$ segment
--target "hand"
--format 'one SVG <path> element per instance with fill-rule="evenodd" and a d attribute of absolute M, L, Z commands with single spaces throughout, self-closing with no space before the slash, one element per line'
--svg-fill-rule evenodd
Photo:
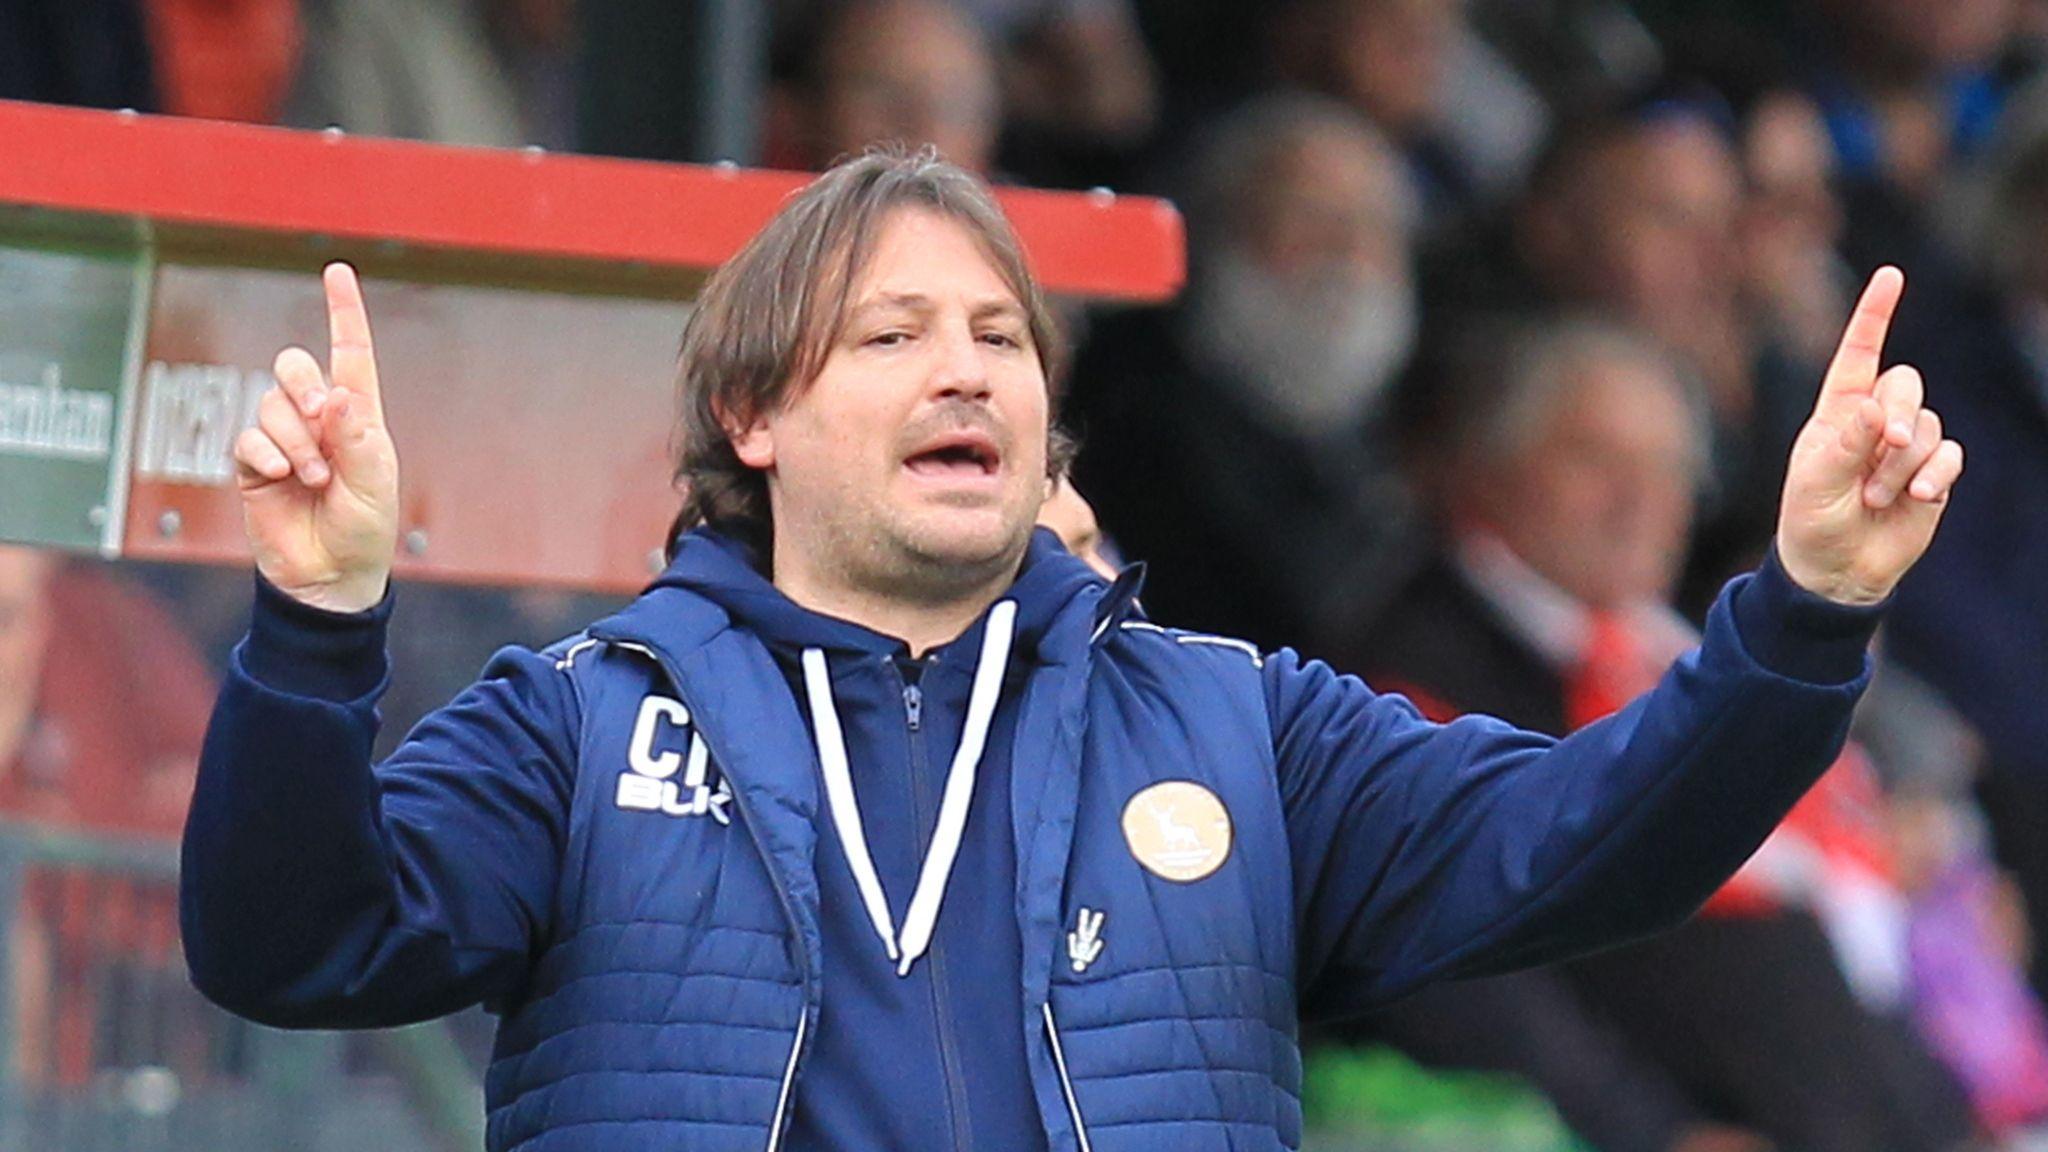
<path fill-rule="evenodd" d="M 329 372 L 324 375 L 312 354 L 296 345 L 281 352 L 273 363 L 277 384 L 260 398 L 258 424 L 244 431 L 233 446 L 247 534 L 260 573 L 279 589 L 307 605 L 339 612 L 359 611 L 376 605 L 384 595 L 395 555 L 398 518 L 398 468 L 395 448 L 386 429 L 368 319 L 356 273 L 346 264 L 332 263 L 323 270 L 331 344 Z"/>
<path fill-rule="evenodd" d="M 1795 440 L 1781 504 L 1776 546 L 1785 571 L 1801 587 L 1839 603 L 1867 606 L 1885 598 L 1929 544 L 1964 462 L 1960 444 L 1943 438 L 1941 422 L 1933 411 L 1922 407 L 1923 381 L 1915 368 L 1899 364 L 1879 374 L 1880 355 L 1889 324 L 1904 287 L 1903 274 L 1888 265 L 1873 274 L 1853 312 L 1823 382 L 1815 410 Z"/>

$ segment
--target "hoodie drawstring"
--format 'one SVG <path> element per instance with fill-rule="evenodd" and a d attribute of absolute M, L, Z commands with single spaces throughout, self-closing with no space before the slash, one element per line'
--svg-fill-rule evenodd
<path fill-rule="evenodd" d="M 947 776 L 932 842 L 924 859 L 899 940 L 868 846 L 851 778 L 844 736 L 831 692 L 828 670 L 822 648 L 806 648 L 801 655 L 805 686 L 831 816 L 870 921 L 902 977 L 929 948 L 945 889 L 962 841 L 977 772 L 997 704 L 1014 634 L 1016 602 L 1004 599 L 991 609 L 971 690 L 963 734 Z"/>

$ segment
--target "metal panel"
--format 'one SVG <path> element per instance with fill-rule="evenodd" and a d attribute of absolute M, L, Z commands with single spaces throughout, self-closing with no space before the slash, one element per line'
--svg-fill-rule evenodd
<path fill-rule="evenodd" d="M 469 582 L 522 582 L 632 590 L 645 583 L 677 502 L 667 482 L 670 393 L 675 353 L 688 306 L 677 302 L 373 278 L 366 284 L 390 426 L 399 447 L 402 474 L 401 576 Z M 325 361 L 326 316 L 318 274 L 166 263 L 159 273 L 146 349 L 126 555 L 242 562 L 247 555 L 230 454 L 233 438 L 253 420 L 255 400 L 273 382 L 268 368 L 277 349 L 299 341 Z"/>
<path fill-rule="evenodd" d="M 521 266 L 576 264 L 579 275 L 629 281 L 654 269 L 707 269 L 728 259 L 809 176 L 798 173 L 472 148 L 0 101 L 0 203 L 95 215 L 147 219 L 164 235 L 204 231 L 215 246 L 234 237 L 292 241 L 316 236 L 356 245 L 387 241 Z M 1001 188 L 997 195 L 1015 222 L 1049 291 L 1155 302 L 1171 298 L 1185 278 L 1185 243 L 1179 214 L 1163 200 Z"/>
<path fill-rule="evenodd" d="M 127 424 L 146 281 L 145 263 L 140 244 L 129 249 L 92 247 L 50 248 L 0 241 L 0 540 L 113 553 L 126 481 Z"/>

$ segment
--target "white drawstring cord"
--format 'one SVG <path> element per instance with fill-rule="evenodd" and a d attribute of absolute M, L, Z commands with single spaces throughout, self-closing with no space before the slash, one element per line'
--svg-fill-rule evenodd
<path fill-rule="evenodd" d="M 963 733 L 948 776 L 932 842 L 907 911 L 902 937 L 899 976 L 907 974 L 913 961 L 927 951 L 933 936 L 941 900 L 962 840 L 977 771 L 999 696 L 1013 636 L 1016 603 L 1005 599 L 991 610 L 973 683 Z"/>
<path fill-rule="evenodd" d="M 848 757 L 822 649 L 805 649 L 801 659 L 832 820 L 871 922 L 902 977 L 929 948 L 945 889 L 962 841 L 976 775 L 996 708 L 1014 634 L 1015 601 L 998 601 L 990 613 L 972 686 L 964 729 L 947 777 L 934 834 L 909 905 L 900 943 L 867 844 L 849 769 Z"/>
<path fill-rule="evenodd" d="M 824 653 L 812 647 L 802 652 L 802 665 L 831 816 L 867 913 L 892 962 L 899 958 L 892 918 L 869 852 L 852 786 L 843 734 L 831 695 Z"/>

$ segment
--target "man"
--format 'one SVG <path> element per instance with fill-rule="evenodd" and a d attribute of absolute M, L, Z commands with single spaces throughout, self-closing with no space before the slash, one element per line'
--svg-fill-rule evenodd
<path fill-rule="evenodd" d="M 1056 483 L 1052 493 L 1040 510 L 1038 524 L 1053 531 L 1068 551 L 1105 579 L 1115 580 L 1120 567 L 1113 557 L 1117 550 L 1103 533 L 1092 507 L 1063 476 Z"/>
<path fill-rule="evenodd" d="M 708 282 L 683 341 L 679 462 L 687 522 L 669 569 L 634 606 L 542 654 L 509 651 L 380 767 L 369 765 L 397 504 L 397 470 L 355 276 L 330 267 L 331 367 L 291 348 L 237 455 L 259 581 L 257 611 L 218 705 L 184 846 L 184 941 L 200 989 L 253 1018 L 291 1026 L 390 1025 L 484 1000 L 504 1017 L 486 1090 L 493 1149 L 1276 1148 L 1300 1143 L 1298 1015 L 1350 1012 L 1444 977 L 1532 963 L 1673 923 L 1735 867 L 1832 756 L 1861 681 L 1871 611 L 1925 544 L 1961 463 L 1955 446 L 1898 434 L 1922 419 L 1916 376 L 1876 372 L 1879 343 L 1903 282 L 1886 269 L 1861 302 L 1788 490 L 1781 560 L 1730 589 L 1700 650 L 1645 702 L 1563 743 L 1475 719 L 1443 727 L 1293 654 L 1160 627 L 1133 615 L 1134 577 L 1104 583 L 1031 527 L 1061 462 L 1048 385 L 1055 356 L 1043 303 L 987 187 L 931 157 L 874 154 L 821 176 Z"/>
<path fill-rule="evenodd" d="M 867 147 L 891 141 L 912 146 L 931 145 L 951 161 L 975 172 L 986 172 L 994 162 L 1003 111 L 996 61 L 979 28 L 955 5 L 934 0 L 846 0 L 813 14 L 798 37 L 802 44 L 794 75 L 777 88 L 774 101 L 776 133 L 791 165 L 820 170 Z"/>
<path fill-rule="evenodd" d="M 1809 359 L 1799 343 L 1786 340 L 1779 322 L 1794 314 L 1778 300 L 1755 298 L 1748 260 L 1763 254 L 1751 246 L 1771 197 L 1784 190 L 1785 174 L 1744 169 L 1717 102 L 1670 100 L 1580 120 L 1561 129 L 1541 160 L 1515 218 L 1513 243 L 1535 296 L 1551 304 L 1595 311 L 1648 332 L 1670 349 L 1708 400 L 1712 429 L 1709 494 L 1695 528 L 1681 604 L 1696 613 L 1730 575 L 1754 566 L 1773 536 L 1786 456 L 1812 402 L 1812 383 L 1828 349 Z M 1804 276 L 1799 288 L 1811 296 L 1825 296 L 1824 285 Z"/>
<path fill-rule="evenodd" d="M 1384 690 L 1397 684 L 1430 714 L 1483 711 L 1545 733 L 1569 731 L 1566 681 L 1590 645 L 1596 615 L 1626 626 L 1658 673 L 1694 641 L 1689 625 L 1669 608 L 1706 465 L 1707 429 L 1692 393 L 1661 346 L 1635 329 L 1570 314 L 1506 322 L 1473 331 L 1451 360 L 1416 468 L 1437 538 L 1424 563 L 1356 642 L 1337 654 L 1338 665 L 1359 669 Z"/>
<path fill-rule="evenodd" d="M 1465 222 L 1518 187 L 1552 117 L 1540 94 L 1480 35 L 1464 0 L 1291 0 L 1267 24 L 1273 68 L 1282 83 L 1331 97 L 1361 113 L 1394 142 L 1418 188 L 1431 231 Z"/>
<path fill-rule="evenodd" d="M 1378 1030 L 1396 1043 L 1452 1063 L 1504 1064 L 1552 1094 L 1565 1118 L 1600 1149 L 1687 1148 L 1709 1103 L 1783 1147 L 1832 1152 L 1936 1152 L 1967 1142 L 1973 1123 L 1957 1086 L 1896 1007 L 1906 959 L 1871 927 L 1899 914 L 1881 834 L 1882 801 L 1861 750 L 1846 754 L 1737 877 L 1678 932 L 1574 966 L 1579 987 L 1553 970 L 1432 989 L 1386 1013 Z M 1493 342 L 1450 381 L 1447 418 L 1428 455 L 1439 473 L 1430 483 L 1446 538 L 1439 559 L 1397 596 L 1347 667 L 1362 668 L 1379 687 L 1407 691 L 1436 719 L 1473 711 L 1560 736 L 1612 712 L 1649 686 L 1696 637 L 1668 604 L 1681 567 L 1708 435 L 1704 420 L 1665 354 L 1631 331 L 1593 321 L 1530 323 Z"/>
<path fill-rule="evenodd" d="M 1717 403 L 1731 404 L 1746 388 L 1753 352 L 1741 310 L 1740 225 L 1744 187 L 1739 160 L 1708 106 L 1674 103 L 1583 121 L 1562 130 L 1541 164 L 1515 220 L 1517 250 L 1543 295 L 1574 306 L 1603 309 L 1665 341 L 1705 383 Z"/>
<path fill-rule="evenodd" d="M 793 72 L 795 107 L 798 142 L 809 148 L 809 165 L 821 169 L 867 145 L 889 140 L 936 144 L 944 157 L 978 172 L 1023 165 L 1036 185 L 1079 186 L 1102 178 L 1103 165 L 1117 166 L 1148 140 L 1157 122 L 1161 93 L 1152 56 L 1128 0 L 780 0 L 772 6 L 782 56 L 777 72 Z M 854 120 L 894 128 L 864 134 Z M 1002 130 L 1003 161 L 995 159 L 998 129 Z M 843 108 L 848 96 L 866 106 Z"/>
<path fill-rule="evenodd" d="M 1400 163 L 1377 132 L 1348 109 L 1318 97 L 1271 97 L 1246 106 L 1221 125 L 1199 156 L 1188 202 L 1193 282 L 1178 308 L 1116 317 L 1097 330 L 1075 371 L 1073 415 L 1091 450 L 1077 463 L 1080 483 L 1118 543 L 1151 566 L 1149 606 L 1180 625 L 1246 638 L 1262 648 L 1309 641 L 1353 627 L 1397 572 L 1409 507 L 1386 432 L 1392 393 L 1413 348 L 1417 320 L 1410 273 L 1414 203 Z"/>
<path fill-rule="evenodd" d="M 2036 934 L 2048 939 L 2048 711 L 2041 707 L 2043 683 L 2048 683 L 2048 263 L 2040 246 L 2048 236 L 2048 139 L 2021 148 L 1999 181 L 1979 244 L 1989 275 L 1934 324 L 1924 315 L 1903 336 L 1958 373 L 1950 423 L 1973 444 L 1973 481 L 1927 561 L 1900 588 L 1897 613 L 1888 631 L 1893 654 L 1940 689 L 1983 735 L 1988 755 L 1983 789 L 1999 853 L 2022 882 Z M 2036 957 L 2035 986 L 2048 990 L 2048 968 Z"/>
<path fill-rule="evenodd" d="M 2010 73 L 2007 62 L 2029 33 L 2026 6 L 2006 0 L 1963 0 L 1945 5 L 1903 0 L 1824 0 L 1788 11 L 1790 28 L 1769 30 L 1799 47 L 1805 87 L 1822 106 L 1844 181 L 1852 187 L 1852 201 L 1862 201 L 1881 188 L 1915 210 L 1924 210 L 1963 173 L 1988 158 L 2004 127 L 2018 119 L 2026 100 L 2025 80 Z M 1858 205 L 1858 217 L 1871 210 L 1879 205 Z"/>

